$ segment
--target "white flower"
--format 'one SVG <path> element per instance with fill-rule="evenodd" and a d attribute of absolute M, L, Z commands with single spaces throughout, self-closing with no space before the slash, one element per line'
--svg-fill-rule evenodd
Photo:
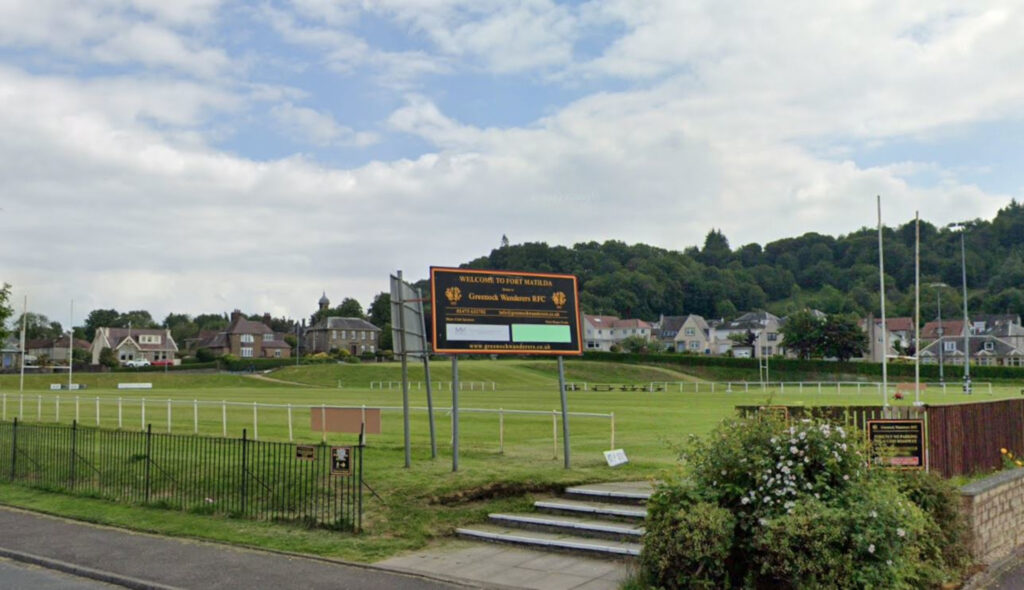
<path fill-rule="evenodd" d="M 799 438 L 800 440 L 804 440 L 806 437 L 806 432 L 802 431 L 799 434 Z"/>
<path fill-rule="evenodd" d="M 888 566 L 892 566 L 893 564 L 892 559 L 886 561 L 886 562 Z"/>
<path fill-rule="evenodd" d="M 750 498 L 746 496 L 743 496 L 741 500 L 741 504 L 744 505 L 748 504 L 750 502 Z"/>
<path fill-rule="evenodd" d="M 897 528 L 897 535 L 902 538 L 906 536 L 906 532 L 905 530 L 901 528 Z"/>
<path fill-rule="evenodd" d="M 870 544 L 868 547 L 868 552 L 872 554 L 874 554 L 875 550 L 875 546 L 874 544 Z"/>
<path fill-rule="evenodd" d="M 759 520 L 758 521 L 761 526 L 766 526 L 770 523 L 769 522 L 767 519 L 763 518 L 759 518 Z"/>
<path fill-rule="evenodd" d="M 845 480 L 843 481 L 848 481 L 850 479 L 848 474 L 844 474 L 843 479 Z"/>
<path fill-rule="evenodd" d="M 872 510 L 869 515 L 873 518 L 877 518 L 878 515 L 876 511 Z"/>
<path fill-rule="evenodd" d="M 722 471 L 721 469 L 721 475 L 723 475 L 723 476 L 727 475 L 727 470 L 723 469 Z"/>
<path fill-rule="evenodd" d="M 790 446 L 790 450 L 789 448 L 791 454 L 795 454 L 800 450 L 795 446 Z"/>

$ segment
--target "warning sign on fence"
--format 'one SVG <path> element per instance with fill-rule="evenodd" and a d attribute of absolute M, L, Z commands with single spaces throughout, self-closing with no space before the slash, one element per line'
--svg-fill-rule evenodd
<path fill-rule="evenodd" d="M 890 420 L 867 420 L 867 432 L 872 454 L 872 462 L 875 464 L 904 469 L 924 469 L 924 420 L 904 420 L 892 419 Z"/>
<path fill-rule="evenodd" d="M 333 446 L 331 449 L 331 474 L 347 476 L 352 474 L 352 447 L 348 446 Z"/>

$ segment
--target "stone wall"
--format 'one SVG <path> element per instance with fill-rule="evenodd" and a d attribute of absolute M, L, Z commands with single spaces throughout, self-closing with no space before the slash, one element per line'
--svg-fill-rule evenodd
<path fill-rule="evenodd" d="M 1008 556 L 1024 544 L 1024 468 L 1010 471 L 1003 471 L 982 480 L 976 481 L 961 488 L 963 507 L 973 533 L 972 554 L 976 561 L 991 565 Z"/>

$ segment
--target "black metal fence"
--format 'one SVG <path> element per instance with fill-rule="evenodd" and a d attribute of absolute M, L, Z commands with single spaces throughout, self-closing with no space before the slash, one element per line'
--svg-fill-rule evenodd
<path fill-rule="evenodd" d="M 342 530 L 359 531 L 361 527 L 362 499 L 362 446 L 344 447 L 345 461 L 333 461 L 331 446 L 254 441 L 248 438 L 245 429 L 241 439 L 153 433 L 151 427 L 144 432 L 98 429 L 78 426 L 26 424 L 17 421 L 0 423 L 0 475 L 12 482 L 50 490 L 201 513 L 215 513 L 248 518 L 295 521 Z"/>

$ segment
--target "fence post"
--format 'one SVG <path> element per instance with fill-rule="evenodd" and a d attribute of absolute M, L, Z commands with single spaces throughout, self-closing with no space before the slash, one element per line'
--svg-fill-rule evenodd
<path fill-rule="evenodd" d="M 241 512 L 243 516 L 246 514 L 247 504 L 247 480 L 246 476 L 247 468 L 247 433 L 246 429 L 243 429 L 242 441 L 241 464 Z"/>
<path fill-rule="evenodd" d="M 17 443 L 17 439 L 18 417 L 15 417 L 13 422 L 12 435 L 12 454 L 11 459 L 10 480 L 13 481 L 16 475 Z"/>
<path fill-rule="evenodd" d="M 77 420 L 72 422 L 71 437 L 71 446 L 70 469 L 70 489 L 74 491 L 75 483 L 76 448 L 77 436 Z"/>
<path fill-rule="evenodd" d="M 258 409 L 257 402 L 253 402 L 253 416 L 254 436 L 254 440 L 258 440 Z"/>
<path fill-rule="evenodd" d="M 557 451 L 557 411 L 552 409 L 553 438 L 553 459 L 557 459 L 558 456 Z"/>
<path fill-rule="evenodd" d="M 5 392 L 2 396 L 3 401 L 2 406 L 3 404 L 2 419 L 6 421 L 7 413 L 7 395 Z"/>
<path fill-rule="evenodd" d="M 226 405 L 226 401 L 222 400 L 222 437 L 227 438 L 227 418 Z"/>
<path fill-rule="evenodd" d="M 59 423 L 60 419 L 60 394 L 56 395 L 55 410 L 55 422 Z"/>
<path fill-rule="evenodd" d="M 141 424 L 143 430 L 147 429 L 146 419 L 145 412 L 146 407 L 145 402 L 145 398 L 141 398 Z M 148 497 L 147 500 L 148 502 Z"/>
<path fill-rule="evenodd" d="M 615 447 L 615 417 L 614 412 L 610 412 L 610 419 L 611 441 L 610 450 L 613 450 Z"/>
<path fill-rule="evenodd" d="M 145 476 L 145 488 L 144 495 L 146 503 L 149 503 L 151 488 L 151 429 L 152 431 L 151 425 L 147 425 L 146 430 L 146 453 Z"/>
<path fill-rule="evenodd" d="M 294 440 L 293 435 L 292 405 L 292 404 L 289 403 L 287 406 L 287 415 L 288 423 L 289 441 L 291 442 Z"/>
<path fill-rule="evenodd" d="M 123 420 L 122 422 L 123 416 L 122 399 L 120 396 L 118 399 L 118 430 L 122 429 L 123 425 Z"/>
<path fill-rule="evenodd" d="M 194 408 L 194 434 L 198 434 L 198 401 L 194 398 L 193 410 Z"/>
<path fill-rule="evenodd" d="M 326 431 L 327 433 L 326 424 L 326 409 L 325 404 L 322 403 L 321 408 L 321 425 L 322 439 L 322 443 L 326 443 Z"/>
<path fill-rule="evenodd" d="M 99 396 L 96 396 L 95 400 L 96 420 L 96 424 L 98 428 L 101 422 L 100 415 L 100 401 Z"/>
<path fill-rule="evenodd" d="M 24 418 L 24 411 L 23 407 L 24 405 L 24 394 L 20 394 L 19 403 L 19 410 L 18 417 L 23 420 Z"/>
<path fill-rule="evenodd" d="M 167 432 L 171 434 L 172 428 L 172 401 L 168 397 L 167 404 Z"/>
<path fill-rule="evenodd" d="M 42 396 L 41 394 L 37 396 L 37 422 L 41 422 L 42 421 L 41 417 L 42 407 Z"/>
<path fill-rule="evenodd" d="M 75 422 L 80 421 L 80 398 L 77 394 L 75 397 Z"/>
<path fill-rule="evenodd" d="M 499 408 L 499 453 L 503 454 L 504 423 L 503 408 Z"/>

